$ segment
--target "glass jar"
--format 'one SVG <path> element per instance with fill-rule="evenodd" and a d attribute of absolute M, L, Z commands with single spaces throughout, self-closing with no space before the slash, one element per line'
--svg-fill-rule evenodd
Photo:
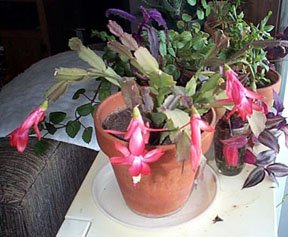
<path fill-rule="evenodd" d="M 243 145 L 243 147 L 237 148 L 238 152 L 238 159 L 231 162 L 231 160 L 227 160 L 227 157 L 224 156 L 223 150 L 224 144 L 220 140 L 225 140 L 234 137 L 242 135 L 248 136 L 249 132 L 249 125 L 247 121 L 242 122 L 241 118 L 233 116 L 228 120 L 225 114 L 219 121 L 216 126 L 215 136 L 214 137 L 214 152 L 216 164 L 219 173 L 229 176 L 233 176 L 239 174 L 242 170 L 244 166 L 244 157 L 246 149 L 246 145 Z"/>

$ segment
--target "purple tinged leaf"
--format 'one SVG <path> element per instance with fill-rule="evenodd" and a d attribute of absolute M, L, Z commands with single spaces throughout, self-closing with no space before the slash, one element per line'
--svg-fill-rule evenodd
<path fill-rule="evenodd" d="M 125 103 L 126 104 L 128 108 L 132 109 L 136 106 L 141 104 L 141 98 L 139 89 L 137 83 L 135 82 L 135 78 L 128 78 L 126 77 L 124 82 L 121 86 L 121 90 Z"/>
<path fill-rule="evenodd" d="M 256 167 L 256 168 L 252 170 L 245 181 L 243 187 L 241 188 L 247 188 L 252 187 L 258 184 L 263 181 L 265 176 L 265 172 L 264 167 Z"/>
<path fill-rule="evenodd" d="M 125 55 L 127 58 L 132 59 L 133 59 L 133 56 L 129 49 L 125 46 L 124 45 L 117 41 L 109 41 L 108 43 L 108 47 L 112 50 L 120 54 L 121 55 Z"/>
<path fill-rule="evenodd" d="M 286 121 L 285 118 L 280 115 L 276 115 L 276 116 L 274 115 L 273 117 L 271 116 L 268 117 L 265 126 L 266 124 L 266 128 L 275 128 L 279 126 L 284 120 L 286 125 Z"/>
<path fill-rule="evenodd" d="M 164 110 L 169 109 L 167 110 L 171 110 L 175 109 L 181 97 L 180 95 L 169 95 L 165 100 L 162 106 L 160 107 Z"/>
<path fill-rule="evenodd" d="M 157 32 L 155 28 L 153 27 L 147 27 L 148 38 L 149 42 L 149 46 L 151 54 L 157 59 L 158 57 L 159 59 L 159 41 Z"/>
<path fill-rule="evenodd" d="M 159 26 L 163 26 L 163 27 L 166 31 L 168 30 L 166 22 L 159 11 L 155 9 L 150 9 L 152 10 L 148 10 L 148 13 L 150 17 L 151 18 L 157 22 Z"/>
<path fill-rule="evenodd" d="M 110 32 L 116 36 L 119 37 L 124 33 L 123 29 L 117 22 L 110 20 L 109 21 L 107 26 Z"/>
<path fill-rule="evenodd" d="M 137 42 L 133 37 L 132 35 L 125 32 L 120 36 L 120 40 L 122 44 L 126 46 L 129 50 L 136 51 L 139 47 Z"/>
<path fill-rule="evenodd" d="M 248 149 L 245 151 L 244 160 L 244 162 L 250 164 L 256 164 L 257 159 L 256 158 L 255 154 L 251 151 Z"/>
<path fill-rule="evenodd" d="M 176 157 L 178 162 L 183 161 L 184 161 L 190 158 L 190 145 L 191 143 L 189 135 L 188 136 L 186 132 L 183 131 L 177 136 L 176 141 Z"/>
<path fill-rule="evenodd" d="M 105 16 L 108 17 L 111 15 L 115 15 L 119 16 L 124 19 L 129 20 L 131 22 L 132 22 L 136 21 L 136 17 L 133 15 L 125 11 L 119 9 L 112 8 L 108 9 L 105 13 Z"/>
<path fill-rule="evenodd" d="M 277 92 L 276 93 L 273 89 L 273 98 L 274 100 L 273 107 L 277 110 L 277 114 L 281 113 L 282 111 L 283 113 L 284 107 L 283 103 L 280 97 Z"/>
<path fill-rule="evenodd" d="M 145 25 L 149 24 L 152 20 L 155 20 L 158 24 L 159 26 L 163 26 L 166 32 L 168 30 L 166 22 L 163 18 L 161 14 L 158 10 L 154 9 L 150 9 L 148 10 L 146 9 L 142 6 L 140 6 L 140 10 L 141 10 L 143 15 L 143 19 L 141 23 L 138 26 L 138 35 L 140 35 L 140 33 Z"/>
<path fill-rule="evenodd" d="M 261 166 L 265 166 L 273 162 L 275 162 L 276 158 L 276 152 L 273 150 L 268 150 L 260 152 L 257 156 L 257 165 Z"/>
<path fill-rule="evenodd" d="M 141 109 L 142 107 L 143 112 L 147 112 L 148 113 L 152 112 L 154 105 L 154 103 L 152 98 L 150 94 L 150 88 L 148 87 L 141 86 L 140 89 L 142 99 L 143 103 Z"/>
<path fill-rule="evenodd" d="M 269 131 L 268 130 L 264 130 L 264 131 L 260 133 L 258 137 L 258 141 L 264 145 L 277 152 L 278 153 L 280 148 L 278 143 L 278 139 Z"/>
<path fill-rule="evenodd" d="M 266 169 L 267 172 L 272 181 L 273 182 L 277 184 L 278 187 L 279 185 L 279 184 L 275 176 L 272 172 L 268 172 L 270 171 Z"/>
<path fill-rule="evenodd" d="M 288 166 L 284 164 L 280 163 L 276 163 L 272 164 L 266 167 L 266 169 L 270 174 L 270 172 L 274 174 L 276 178 L 277 177 L 283 177 L 288 176 Z"/>
<path fill-rule="evenodd" d="M 221 140 L 221 142 L 225 145 L 236 148 L 240 148 L 247 144 L 248 140 L 246 136 L 244 135 L 240 135 L 242 136 L 237 136 L 229 138 L 230 139 Z"/>

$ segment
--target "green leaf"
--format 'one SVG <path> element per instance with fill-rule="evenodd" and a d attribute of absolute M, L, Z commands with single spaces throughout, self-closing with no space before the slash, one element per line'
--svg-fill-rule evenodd
<path fill-rule="evenodd" d="M 204 18 L 204 11 L 200 9 L 199 10 L 198 8 L 196 13 L 199 20 L 203 20 Z"/>
<path fill-rule="evenodd" d="M 74 93 L 74 94 L 72 98 L 74 100 L 78 99 L 80 96 L 80 95 L 85 93 L 87 91 L 83 88 L 79 89 Z"/>
<path fill-rule="evenodd" d="M 134 55 L 138 64 L 139 64 L 141 72 L 142 72 L 149 75 L 149 74 L 157 72 L 159 70 L 159 66 L 157 61 L 150 53 L 147 49 L 143 47 L 139 47 L 134 53 Z"/>
<path fill-rule="evenodd" d="M 64 112 L 59 111 L 57 112 L 51 112 L 49 115 L 49 121 L 53 123 L 54 124 L 58 124 L 62 122 L 65 118 L 66 117 L 66 113 Z"/>
<path fill-rule="evenodd" d="M 192 96 L 194 95 L 196 91 L 196 87 L 197 85 L 195 77 L 193 76 L 188 82 L 186 85 L 186 88 L 185 86 L 187 96 Z"/>
<path fill-rule="evenodd" d="M 82 135 L 82 139 L 85 141 L 83 142 L 90 143 L 92 136 L 93 129 L 92 127 L 88 127 L 86 128 L 85 128 Z"/>
<path fill-rule="evenodd" d="M 45 94 L 45 97 L 50 101 L 55 102 L 60 96 L 64 94 L 70 84 L 66 81 L 60 81 L 50 87 Z"/>
<path fill-rule="evenodd" d="M 72 121 L 72 120 L 68 122 L 66 126 L 66 129 L 65 130 L 68 136 L 72 138 L 74 138 L 77 134 L 79 131 L 81 126 L 80 122 L 76 120 L 77 121 Z"/>
<path fill-rule="evenodd" d="M 208 91 L 217 89 L 219 86 L 221 80 L 221 76 L 219 74 L 215 74 L 209 78 L 206 82 L 204 82 L 200 90 L 200 93 L 203 93 Z"/>
<path fill-rule="evenodd" d="M 99 94 L 97 95 L 100 97 L 98 97 L 100 101 L 102 101 L 111 95 L 111 84 L 110 82 L 106 80 L 102 80 L 99 90 Z"/>
<path fill-rule="evenodd" d="M 208 5 L 206 1 L 207 0 L 201 0 L 201 5 L 202 5 L 204 9 L 206 9 Z"/>
<path fill-rule="evenodd" d="M 56 134 L 54 133 L 58 130 L 57 129 L 53 124 L 49 123 L 45 123 L 45 126 L 49 134 L 54 135 L 52 134 Z"/>
<path fill-rule="evenodd" d="M 49 146 L 48 142 L 43 139 L 39 141 L 35 144 L 34 148 L 34 152 L 36 156 L 40 156 L 40 155 L 44 154 L 45 150 L 46 152 L 47 150 L 49 147 Z"/>
<path fill-rule="evenodd" d="M 174 128 L 179 128 L 188 123 L 189 123 L 190 119 L 189 115 L 185 112 L 183 110 L 177 109 L 173 109 L 175 110 L 168 110 L 162 111 L 167 117 L 169 119 L 172 121 Z M 188 125 L 184 130 L 187 134 L 188 135 L 190 136 L 190 130 Z"/>
<path fill-rule="evenodd" d="M 197 0 L 187 0 L 188 4 L 192 5 L 190 6 L 195 6 L 197 2 Z"/>
<path fill-rule="evenodd" d="M 180 20 L 178 21 L 177 22 L 177 26 L 179 29 L 183 29 L 185 26 L 185 25 L 184 21 Z"/>
<path fill-rule="evenodd" d="M 82 43 L 79 38 L 74 37 L 69 40 L 69 47 L 73 50 L 77 51 L 80 58 L 85 61 L 93 67 L 99 71 L 104 71 L 106 68 L 106 66 L 104 62 L 101 57 L 96 54 L 95 52 L 88 48 L 82 45 Z"/>
<path fill-rule="evenodd" d="M 55 70 L 55 74 L 58 79 L 60 80 L 71 81 L 69 82 L 85 80 L 89 78 L 88 73 L 85 69 L 75 68 L 68 68 L 60 67 Z"/>
<path fill-rule="evenodd" d="M 182 20 L 186 22 L 190 22 L 192 19 L 192 18 L 189 14 L 183 13 L 182 16 Z"/>
<path fill-rule="evenodd" d="M 87 104 L 82 105 L 78 107 L 77 108 L 76 110 L 79 115 L 82 116 L 86 116 L 93 112 L 93 107 L 91 103 L 87 103 Z"/>
<path fill-rule="evenodd" d="M 190 158 L 190 136 L 186 133 L 183 131 L 177 136 L 176 141 L 176 155 L 177 161 L 184 161 Z"/>
<path fill-rule="evenodd" d="M 154 123 L 157 127 L 161 127 L 165 121 L 166 117 L 165 114 L 164 114 L 161 112 L 152 112 L 151 115 L 151 120 L 153 121 L 153 125 Z"/>

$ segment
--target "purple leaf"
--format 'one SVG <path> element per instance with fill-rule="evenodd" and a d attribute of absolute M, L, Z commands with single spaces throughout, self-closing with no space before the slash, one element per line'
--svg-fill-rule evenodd
<path fill-rule="evenodd" d="M 265 126 L 266 124 L 266 128 L 273 128 L 278 127 L 278 125 L 282 123 L 284 120 L 286 125 L 286 121 L 285 118 L 279 115 L 274 116 L 276 115 L 273 116 L 272 118 L 271 114 L 267 119 Z"/>
<path fill-rule="evenodd" d="M 155 9 L 146 10 L 143 6 L 140 6 L 140 10 L 141 10 L 143 15 L 143 19 L 142 21 L 138 26 L 138 35 L 140 35 L 140 33 L 145 25 L 149 24 L 152 20 L 155 20 L 158 24 L 159 26 L 163 26 L 166 32 L 168 30 L 166 22 L 163 18 L 160 12 Z"/>
<path fill-rule="evenodd" d="M 136 17 L 133 15 L 125 11 L 119 9 L 111 8 L 107 10 L 106 9 L 105 16 L 108 17 L 111 15 L 115 15 L 119 16 L 124 19 L 129 20 L 131 22 L 132 22 L 136 21 Z"/>
<path fill-rule="evenodd" d="M 273 162 L 275 162 L 276 156 L 276 152 L 273 150 L 268 150 L 260 152 L 257 156 L 257 165 L 264 166 L 269 164 Z"/>
<path fill-rule="evenodd" d="M 277 111 L 277 114 L 281 113 L 284 109 L 283 103 L 280 97 L 277 92 L 276 93 L 273 89 L 273 97 L 274 101 L 273 106 Z"/>
<path fill-rule="evenodd" d="M 152 10 L 148 10 L 148 13 L 150 17 L 151 18 L 157 22 L 159 26 L 163 26 L 163 27 L 165 30 L 166 31 L 168 30 L 166 22 L 159 11 L 155 9 L 150 9 Z"/>
<path fill-rule="evenodd" d="M 228 146 L 236 148 L 240 148 L 247 144 L 248 140 L 246 136 L 244 135 L 240 135 L 242 136 L 237 136 L 229 138 L 230 139 L 221 140 L 222 143 Z"/>
<path fill-rule="evenodd" d="M 155 28 L 153 27 L 147 27 L 148 38 L 149 42 L 149 46 L 151 54 L 152 54 L 156 59 L 159 58 L 159 52 L 158 54 L 159 46 L 159 41 L 157 32 Z"/>
<path fill-rule="evenodd" d="M 127 105 L 128 108 L 132 109 L 136 106 L 140 104 L 141 104 L 141 98 L 139 89 L 136 82 L 135 82 L 134 78 L 130 78 L 124 77 L 125 80 L 121 87 L 121 91 L 126 105 Z"/>
<path fill-rule="evenodd" d="M 150 94 L 150 90 L 149 87 L 141 86 L 140 89 L 142 99 L 143 103 L 141 109 L 142 107 L 143 112 L 152 112 L 154 105 L 153 99 L 152 98 Z"/>
<path fill-rule="evenodd" d="M 122 35 L 123 35 L 124 32 L 122 27 L 116 22 L 111 20 L 110 19 L 107 26 L 110 32 L 116 36 L 119 37 Z"/>
<path fill-rule="evenodd" d="M 269 172 L 273 173 L 275 176 L 276 177 L 283 177 L 288 176 L 288 166 L 284 164 L 280 163 L 275 163 L 273 164 L 272 164 L 266 167 L 266 170 Z"/>
<path fill-rule="evenodd" d="M 265 172 L 264 167 L 258 167 L 254 169 L 253 169 L 251 173 L 250 173 L 245 181 L 243 187 L 241 188 L 247 188 L 252 187 L 258 184 L 263 181 L 265 176 Z"/>
<path fill-rule="evenodd" d="M 245 151 L 244 160 L 244 162 L 250 164 L 255 164 L 257 160 L 255 154 L 248 149 Z"/>
<path fill-rule="evenodd" d="M 267 130 L 265 130 L 259 134 L 258 138 L 259 142 L 273 150 L 277 152 L 278 153 L 280 148 L 278 143 L 278 139 L 269 131 Z"/>
<path fill-rule="evenodd" d="M 177 136 L 176 141 L 176 147 L 177 147 L 176 151 L 176 155 L 177 159 L 178 162 L 188 160 L 186 159 L 190 159 L 190 144 L 191 144 L 189 136 L 186 132 L 183 131 Z"/>
<path fill-rule="evenodd" d="M 181 97 L 180 95 L 175 95 L 174 94 L 167 96 L 167 97 L 164 102 L 162 106 L 161 107 L 162 109 L 167 110 L 165 109 L 171 110 L 175 109 Z"/>

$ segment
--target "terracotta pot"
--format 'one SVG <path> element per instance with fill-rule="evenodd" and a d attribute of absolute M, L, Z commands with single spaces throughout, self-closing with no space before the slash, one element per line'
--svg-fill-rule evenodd
<path fill-rule="evenodd" d="M 270 69 L 267 73 L 267 78 L 271 79 L 271 80 L 273 84 L 270 85 L 266 87 L 257 89 L 257 92 L 262 95 L 264 96 L 264 102 L 270 107 L 272 107 L 273 103 L 273 90 L 279 93 L 281 85 L 281 77 L 279 73 L 277 71 Z"/>
<path fill-rule="evenodd" d="M 147 176 L 142 176 L 140 184 L 138 182 L 136 189 L 133 185 L 131 176 L 128 171 L 128 166 L 124 165 L 113 165 L 113 169 L 126 204 L 130 209 L 139 214 L 146 216 L 156 217 L 165 216 L 174 213 L 182 207 L 189 197 L 191 192 L 194 180 L 195 174 L 192 170 L 190 160 L 185 160 L 183 168 L 182 163 L 176 162 L 176 147 L 173 144 L 160 146 L 164 149 L 165 153 L 158 161 L 151 164 L 151 175 Z M 114 145 L 116 141 L 126 145 L 127 143 L 105 132 L 102 127 L 103 121 L 112 113 L 122 110 L 126 108 L 121 92 L 119 92 L 111 96 L 100 104 L 94 115 L 94 121 L 98 143 L 103 151 L 108 157 L 121 156 L 122 154 L 115 150 Z M 202 146 L 203 152 L 206 152 L 210 147 L 213 137 L 213 133 L 204 132 L 202 136 Z M 211 126 L 215 127 L 216 121 L 215 111 L 213 111 Z M 148 149 L 153 149 L 153 147 L 148 147 Z"/>

